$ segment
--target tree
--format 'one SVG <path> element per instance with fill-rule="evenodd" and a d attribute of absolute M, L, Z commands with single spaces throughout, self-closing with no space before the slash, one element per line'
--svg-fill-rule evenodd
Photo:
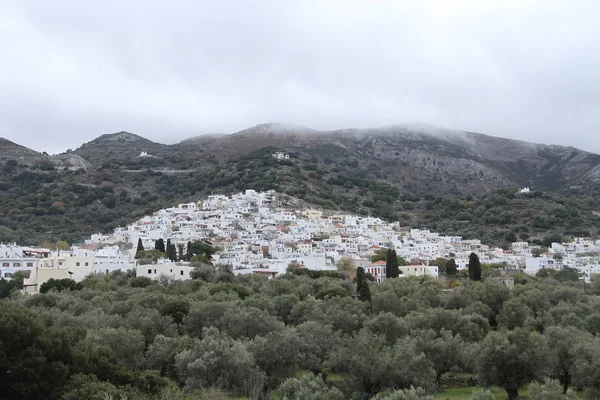
<path fill-rule="evenodd" d="M 177 261 L 177 250 L 175 244 L 171 243 L 171 239 L 167 239 L 166 249 L 166 253 L 169 260 L 173 262 Z"/>
<path fill-rule="evenodd" d="M 292 329 L 283 329 L 278 331 L 270 332 L 263 336 L 257 336 L 248 346 L 253 355 L 257 365 L 267 376 L 267 384 L 269 388 L 275 388 L 284 380 L 295 375 L 299 370 L 303 355 L 302 348 L 302 343 L 296 331 Z"/>
<path fill-rule="evenodd" d="M 356 291 L 358 295 L 359 300 L 371 303 L 371 295 L 369 286 L 368 281 L 365 276 L 364 269 L 363 267 L 358 267 L 356 277 Z"/>
<path fill-rule="evenodd" d="M 468 269 L 469 279 L 475 281 L 480 281 L 481 279 L 481 266 L 479 258 L 476 253 L 472 252 L 469 257 Z"/>
<path fill-rule="evenodd" d="M 86 338 L 80 343 L 86 351 L 92 351 L 99 350 L 112 355 L 118 361 L 131 370 L 138 370 L 142 367 L 144 360 L 145 343 L 143 334 L 138 330 L 131 330 L 123 327 L 115 328 L 104 327 L 97 329 L 90 329 L 87 334 Z"/>
<path fill-rule="evenodd" d="M 3 299 L 9 297 L 12 293 L 18 289 L 14 281 L 8 281 L 3 278 L 0 278 L 0 299 Z"/>
<path fill-rule="evenodd" d="M 434 400 L 434 396 L 428 395 L 424 389 L 411 386 L 409 389 L 398 390 L 390 393 L 377 395 L 373 400 Z"/>
<path fill-rule="evenodd" d="M 166 253 L 165 243 L 163 239 L 161 238 L 155 241 L 155 250 L 157 250 L 163 253 Z"/>
<path fill-rule="evenodd" d="M 221 387 L 242 394 L 245 388 L 252 387 L 262 388 L 265 378 L 264 374 L 257 367 L 253 356 L 244 343 L 233 339 L 229 335 L 222 333 L 214 326 L 203 331 L 202 340 L 196 339 L 193 347 L 178 354 L 175 358 L 176 367 L 179 372 L 179 382 L 185 385 L 185 389 L 192 390 L 207 387 Z"/>
<path fill-rule="evenodd" d="M 109 382 L 101 382 L 96 375 L 88 374 L 76 374 L 71 377 L 60 400 L 79 400 L 83 399 L 96 400 L 106 400 L 109 396 L 116 400 L 121 398 L 122 391 L 118 389 L 115 385 Z"/>
<path fill-rule="evenodd" d="M 299 378 L 293 377 L 287 379 L 279 386 L 278 390 L 281 400 L 344 400 L 345 396 L 337 388 L 327 385 L 322 376 L 309 373 Z"/>
<path fill-rule="evenodd" d="M 356 269 L 357 269 L 352 260 L 353 259 L 347 258 L 343 258 L 339 260 L 337 264 L 338 270 L 346 275 L 348 279 L 353 280 L 356 278 Z"/>
<path fill-rule="evenodd" d="M 136 257 L 137 259 L 137 254 L 142 251 L 144 251 L 143 243 L 141 238 L 138 238 L 137 248 L 136 253 Z"/>
<path fill-rule="evenodd" d="M 568 282 L 566 281 L 576 282 L 579 280 L 580 274 L 578 270 L 574 268 L 568 267 L 563 267 L 561 270 L 556 273 L 553 277 L 560 282 Z"/>
<path fill-rule="evenodd" d="M 446 262 L 445 268 L 445 272 L 446 276 L 451 277 L 456 277 L 458 274 L 458 267 L 454 259 L 452 258 Z"/>
<path fill-rule="evenodd" d="M 189 261 L 190 261 L 193 256 L 192 249 L 192 242 L 190 241 L 188 241 L 186 248 L 186 260 Z"/>
<path fill-rule="evenodd" d="M 591 344 L 593 339 L 592 335 L 572 327 L 550 326 L 545 331 L 545 335 L 548 341 L 548 344 L 553 356 L 552 369 L 552 376 L 556 378 L 562 386 L 562 393 L 566 394 L 569 387 L 572 382 L 576 364 L 582 357 L 585 346 Z"/>
<path fill-rule="evenodd" d="M 505 333 L 499 332 L 490 332 L 481 343 L 477 363 L 477 369 L 479 380 L 484 386 L 491 386 L 495 385 L 503 387 L 507 393 L 509 400 L 518 399 L 518 389 L 527 383 L 545 376 L 549 369 L 550 356 L 544 337 L 536 333 L 520 328 Z"/>
<path fill-rule="evenodd" d="M 379 261 L 387 261 L 389 251 L 388 247 L 384 249 L 380 249 L 375 252 L 370 258 L 370 261 L 373 263 Z"/>
<path fill-rule="evenodd" d="M 529 396 L 531 400 L 576 400 L 577 396 L 575 392 L 568 390 L 564 392 L 562 391 L 560 382 L 546 378 L 543 383 L 536 382 L 532 383 L 529 387 Z"/>
<path fill-rule="evenodd" d="M 32 311 L 6 303 L 0 307 L 0 380 L 0 400 L 25 399 L 37 400 L 54 399 L 58 398 L 58 394 L 63 388 L 69 374 L 69 367 L 72 356 L 72 348 L 76 339 L 72 332 L 65 329 L 52 326 L 46 326 Z"/>
<path fill-rule="evenodd" d="M 199 242 L 188 242 L 188 249 L 189 257 L 190 261 L 194 261 L 193 258 L 197 256 L 197 261 L 209 261 L 212 259 L 212 255 L 218 250 L 207 242 L 201 241 Z"/>
<path fill-rule="evenodd" d="M 349 385 L 353 385 L 363 394 L 372 396 L 383 390 L 390 389 L 406 389 L 412 386 L 421 387 L 430 392 L 435 386 L 435 373 L 431 364 L 422 353 L 418 352 L 413 340 L 404 338 L 392 346 L 387 345 L 387 340 L 382 336 L 375 335 L 367 329 L 363 329 L 353 336 L 345 338 L 343 345 L 336 348 L 331 358 L 332 366 L 338 371 L 347 373 L 349 378 L 345 380 Z"/>
<path fill-rule="evenodd" d="M 171 378 L 177 378 L 177 372 L 175 366 L 175 356 L 185 350 L 191 348 L 194 343 L 193 339 L 188 336 L 168 337 L 162 335 L 158 335 L 153 342 L 147 349 L 145 357 L 145 366 L 150 369 L 159 371 L 161 376 L 167 376 Z"/>
<path fill-rule="evenodd" d="M 470 400 L 494 400 L 496 399 L 492 393 L 489 390 L 485 389 L 478 389 L 473 391 Z"/>
<path fill-rule="evenodd" d="M 181 325 L 185 317 L 189 313 L 190 305 L 188 301 L 181 299 L 176 300 L 172 299 L 164 303 L 160 311 L 161 315 L 165 315 L 170 316 L 177 325 Z"/>
<path fill-rule="evenodd" d="M 394 249 L 388 249 L 387 253 L 386 262 L 386 277 L 389 278 L 395 278 L 399 276 L 398 259 L 396 252 Z"/>
<path fill-rule="evenodd" d="M 39 292 L 42 293 L 46 293 L 52 289 L 57 291 L 70 290 L 74 291 L 83 289 L 83 285 L 71 279 L 66 278 L 62 279 L 58 279 L 50 278 L 49 280 L 43 283 L 40 287 Z"/>
<path fill-rule="evenodd" d="M 446 330 L 440 331 L 439 336 L 432 330 L 417 332 L 412 332 L 416 339 L 417 351 L 423 352 L 427 358 L 433 365 L 433 367 L 436 372 L 436 382 L 439 384 L 443 374 L 452 370 L 453 368 L 462 366 L 466 351 L 467 346 L 459 335 L 453 336 L 451 332 Z"/>
<path fill-rule="evenodd" d="M 596 336 L 592 341 L 588 343 L 583 350 L 582 357 L 576 361 L 575 373 L 573 379 L 574 383 L 581 387 L 585 388 L 589 398 L 595 399 L 600 398 L 600 337 Z"/>

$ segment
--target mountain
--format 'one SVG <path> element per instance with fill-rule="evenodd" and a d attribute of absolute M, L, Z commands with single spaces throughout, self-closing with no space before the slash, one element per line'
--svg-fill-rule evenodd
<path fill-rule="evenodd" d="M 84 144 L 73 152 L 95 165 L 102 164 L 110 160 L 124 160 L 139 156 L 143 152 L 154 155 L 155 154 L 161 155 L 168 152 L 169 146 L 151 141 L 138 135 L 132 133 L 121 131 L 121 132 L 110 134 L 105 134 L 91 141 Z"/>
<path fill-rule="evenodd" d="M 570 147 L 551 146 L 489 136 L 482 134 L 444 129 L 421 125 L 415 126 L 393 126 L 377 129 L 351 129 L 332 131 L 316 131 L 301 127 L 289 127 L 278 124 L 264 124 L 203 144 L 204 150 L 224 158 L 238 157 L 267 146 L 295 154 L 299 158 L 307 158 L 323 164 L 352 163 L 356 168 L 371 172 L 370 178 L 385 180 L 400 187 L 420 192 L 475 194 L 501 187 L 530 186 L 544 190 L 558 190 L 578 185 L 600 184 L 600 156 Z"/>
<path fill-rule="evenodd" d="M 539 241 L 549 235 L 592 235 L 597 233 L 600 220 L 593 212 L 600 212 L 600 156 L 570 147 L 538 144 L 422 125 L 398 125 L 374 129 L 314 130 L 305 127 L 268 123 L 230 134 L 202 136 L 171 145 L 157 143 L 128 132 L 103 135 L 70 152 L 54 156 L 47 156 L 5 140 L 0 141 L 0 241 L 37 241 L 61 238 L 70 241 L 80 240 L 91 233 L 105 231 L 178 202 L 195 200 L 212 193 L 229 193 L 249 188 L 287 193 L 325 209 L 376 215 L 416 227 L 428 227 L 444 233 L 480 237 L 492 243 L 502 243 L 511 232 Z M 518 189 L 528 186 L 533 190 L 529 195 L 517 195 Z M 290 158 L 278 160 L 271 155 L 279 150 Z"/>
<path fill-rule="evenodd" d="M 35 151 L 24 146 L 22 146 L 9 140 L 0 137 L 0 159 L 15 158 L 42 155 Z"/>

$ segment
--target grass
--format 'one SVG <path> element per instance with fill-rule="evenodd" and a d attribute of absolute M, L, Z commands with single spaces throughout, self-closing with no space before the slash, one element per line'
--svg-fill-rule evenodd
<path fill-rule="evenodd" d="M 474 387 L 451 388 L 438 393 L 434 397 L 438 400 L 469 400 L 474 390 L 479 389 L 479 387 L 473 386 Z M 494 387 L 490 389 L 496 400 L 506 400 L 507 396 L 506 392 L 501 388 Z M 519 395 L 521 399 L 528 399 L 528 392 L 527 388 L 519 389 Z"/>
<path fill-rule="evenodd" d="M 469 400 L 471 397 L 473 391 L 480 388 L 476 386 L 471 387 L 453 388 L 444 390 L 434 395 L 435 400 Z M 490 390 L 496 400 L 507 400 L 507 395 L 503 388 L 496 387 L 492 387 Z M 528 389 L 529 388 L 525 387 L 519 390 L 519 398 L 525 400 L 529 399 L 528 393 Z M 582 394 L 578 392 L 577 397 L 582 399 L 584 398 Z"/>

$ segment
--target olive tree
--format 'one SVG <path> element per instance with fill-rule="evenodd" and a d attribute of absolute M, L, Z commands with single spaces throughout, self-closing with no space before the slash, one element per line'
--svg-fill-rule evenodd
<path fill-rule="evenodd" d="M 345 396 L 337 388 L 327 385 L 322 376 L 309 373 L 299 378 L 293 377 L 287 379 L 278 388 L 279 395 L 281 400 L 344 400 Z"/>
<path fill-rule="evenodd" d="M 550 357 L 545 338 L 539 334 L 521 329 L 517 329 L 506 333 L 500 332 L 490 332 L 486 338 L 481 342 L 477 364 L 477 369 L 480 382 L 487 386 L 497 385 L 504 388 L 510 400 L 518 399 L 518 389 L 527 383 L 545 376 L 549 368 Z"/>

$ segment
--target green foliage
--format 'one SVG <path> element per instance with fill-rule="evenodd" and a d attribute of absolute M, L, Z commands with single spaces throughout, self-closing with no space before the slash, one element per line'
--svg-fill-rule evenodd
<path fill-rule="evenodd" d="M 388 394 L 381 395 L 377 395 L 374 399 L 379 400 L 434 400 L 433 396 L 428 394 L 421 388 L 415 388 L 411 386 L 409 389 L 397 390 L 392 392 Z"/>
<path fill-rule="evenodd" d="M 213 295 L 220 292 L 230 292 L 235 293 L 242 299 L 246 298 L 252 294 L 251 290 L 247 287 L 241 284 L 231 283 L 217 283 L 210 288 L 210 294 Z"/>
<path fill-rule="evenodd" d="M 294 268 L 291 272 L 295 275 L 307 276 L 313 279 L 318 279 L 323 277 L 337 279 L 344 279 L 345 275 L 337 271 L 317 270 L 311 270 L 307 268 Z"/>
<path fill-rule="evenodd" d="M 256 366 L 253 356 L 244 343 L 234 340 L 229 336 L 220 332 L 215 328 L 208 328 L 203 333 L 203 339 L 196 341 L 193 347 L 178 354 L 175 359 L 180 381 L 189 390 L 212 386 L 235 390 L 241 395 L 244 387 L 262 388 L 265 378 L 263 373 Z"/>
<path fill-rule="evenodd" d="M 473 280 L 474 281 L 480 281 L 481 279 L 481 270 L 482 272 L 481 264 L 479 260 L 479 258 L 476 253 L 471 253 L 469 257 L 468 269 L 469 279 Z"/>
<path fill-rule="evenodd" d="M 477 365 L 477 370 L 481 383 L 487 386 L 497 385 L 503 387 L 506 391 L 510 400 L 518 398 L 518 389 L 528 382 L 545 376 L 549 371 L 551 356 L 544 337 L 532 332 L 522 329 L 517 329 L 506 333 L 498 332 L 491 332 L 481 343 Z"/>
<path fill-rule="evenodd" d="M 161 238 L 155 241 L 155 250 L 156 250 L 162 253 L 166 253 L 166 250 L 164 240 Z"/>
<path fill-rule="evenodd" d="M 69 376 L 69 365 L 72 355 L 72 345 L 75 340 L 73 333 L 68 330 L 52 326 L 45 326 L 32 311 L 4 303 L 0 310 L 0 374 L 0 399 L 30 399 L 34 400 L 57 399 Z"/>
<path fill-rule="evenodd" d="M 563 267 L 563 268 L 554 274 L 553 273 L 553 278 L 561 282 L 568 282 L 566 281 L 577 282 L 579 279 L 580 275 L 577 269 L 568 267 Z"/>
<path fill-rule="evenodd" d="M 189 258 L 192 259 L 195 257 L 198 257 L 198 261 L 207 260 L 211 260 L 213 254 L 217 251 L 210 243 L 204 242 L 189 242 L 188 244 L 187 253 Z"/>
<path fill-rule="evenodd" d="M 365 302 L 371 303 L 371 294 L 368 281 L 365 276 L 364 270 L 362 267 L 358 267 L 356 277 L 356 292 L 358 295 L 358 299 Z"/>
<path fill-rule="evenodd" d="M 14 280 L 8 281 L 3 278 L 0 278 L 0 299 L 3 299 L 8 297 L 12 295 L 11 294 L 20 289 L 18 285 Z"/>
<path fill-rule="evenodd" d="M 139 237 L 138 239 L 136 253 L 136 257 L 137 259 L 137 254 L 144 250 L 144 249 L 141 237 L 140 239 Z"/>
<path fill-rule="evenodd" d="M 139 262 L 147 264 L 150 263 L 155 262 L 160 258 L 166 258 L 167 256 L 166 254 L 155 249 L 150 249 L 152 250 L 143 250 L 136 253 L 135 258 L 141 261 Z"/>
<path fill-rule="evenodd" d="M 143 288 L 154 285 L 154 281 L 148 277 L 140 276 L 141 277 L 136 277 L 130 280 L 129 283 L 130 286 L 136 288 Z"/>
<path fill-rule="evenodd" d="M 430 361 L 421 353 L 419 354 L 413 340 L 402 340 L 391 346 L 387 344 L 384 337 L 374 335 L 367 330 L 363 329 L 352 337 L 346 338 L 342 347 L 337 349 L 332 358 L 336 370 L 346 372 L 350 377 L 346 383 L 353 385 L 363 393 L 374 395 L 383 390 L 390 389 L 403 389 L 412 386 L 422 387 L 427 390 L 432 390 L 435 386 L 435 372 Z"/>
<path fill-rule="evenodd" d="M 51 291 L 33 296 L 12 295 L 4 299 L 0 313 L 0 398 L 64 399 L 106 396 L 119 400 L 122 394 L 129 400 L 182 400 L 279 397 L 342 398 L 426 398 L 440 387 L 464 385 L 463 392 L 468 399 L 476 374 L 482 385 L 503 387 L 513 398 L 521 387 L 550 378 L 558 380 L 561 388 L 543 383 L 538 396 L 552 396 L 570 388 L 581 388 L 593 398 L 600 392 L 598 340 L 600 329 L 600 307 L 580 284 L 535 278 L 510 290 L 494 282 L 463 281 L 449 292 L 445 282 L 415 277 L 387 280 L 380 284 L 370 284 L 371 304 L 351 297 L 357 284 L 346 278 L 289 274 L 270 280 L 256 275 L 233 275 L 227 266 L 208 266 L 207 279 L 169 282 L 159 286 L 148 278 L 134 277 L 133 271 L 88 277 L 82 290 Z"/>
<path fill-rule="evenodd" d="M 59 292 L 65 290 L 79 290 L 83 289 L 83 285 L 71 279 L 66 278 L 64 279 L 58 279 L 50 278 L 49 280 L 43 283 L 40 287 L 39 292 L 42 293 L 46 293 L 51 290 L 55 290 Z"/>
<path fill-rule="evenodd" d="M 395 249 L 388 249 L 386 260 L 386 278 L 397 278 L 400 273 L 398 266 L 399 266 L 399 261 Z"/>
<path fill-rule="evenodd" d="M 470 399 L 471 400 L 494 400 L 496 399 L 492 393 L 489 390 L 485 389 L 476 389 L 478 390 L 474 390 Z"/>
<path fill-rule="evenodd" d="M 529 387 L 529 396 L 531 400 L 576 400 L 577 396 L 575 392 L 568 390 L 563 393 L 561 385 L 558 381 L 546 378 L 543 383 L 533 382 Z"/>
<path fill-rule="evenodd" d="M 329 386 L 321 375 L 316 375 L 309 373 L 299 378 L 289 378 L 282 383 L 277 390 L 279 393 L 281 400 L 344 400 L 345 398 L 343 394 L 337 388 Z"/>

